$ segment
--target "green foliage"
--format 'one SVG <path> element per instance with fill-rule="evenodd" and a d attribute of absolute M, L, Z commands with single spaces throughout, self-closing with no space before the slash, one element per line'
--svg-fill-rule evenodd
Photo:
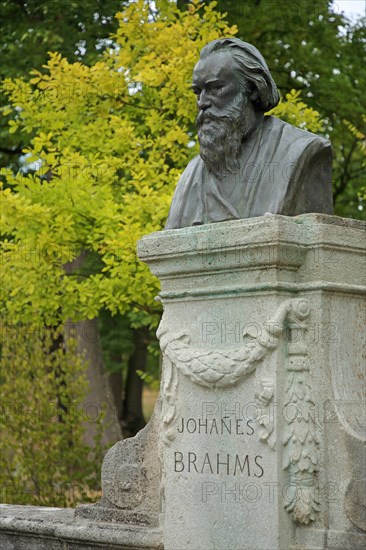
<path fill-rule="evenodd" d="M 147 268 L 136 259 L 136 242 L 142 235 L 161 228 L 166 217 L 173 189 L 180 171 L 193 153 L 187 146 L 190 137 L 187 130 L 194 117 L 193 95 L 188 85 L 199 48 L 208 40 L 231 32 L 210 7 L 200 15 L 191 13 L 179 16 L 168 5 L 167 15 L 151 20 L 149 7 L 141 0 L 119 16 L 120 26 L 115 40 L 119 47 L 91 67 L 77 63 L 71 64 L 58 54 L 53 54 L 43 72 L 34 71 L 31 83 L 20 80 L 4 82 L 13 114 L 12 126 L 32 135 L 32 145 L 27 151 L 29 164 L 39 162 L 40 170 L 30 173 L 5 174 L 7 188 L 2 192 L 3 208 L 2 230 L 6 238 L 2 243 L 4 266 L 4 297 L 1 306 L 14 319 L 33 318 L 35 310 L 40 311 L 47 322 L 76 318 L 94 318 L 103 306 L 113 313 L 130 313 L 132 324 L 156 325 L 160 308 L 152 298 L 157 292 L 157 284 Z M 88 275 L 79 271 L 65 277 L 64 265 L 78 257 L 85 250 L 98 259 L 101 268 L 91 269 Z M 187 43 L 187 34 L 191 36 L 190 48 Z M 134 34 L 133 45 L 128 38 Z"/>
<path fill-rule="evenodd" d="M 126 377 L 128 361 L 129 357 L 133 354 L 135 347 L 133 339 L 133 333 L 128 318 L 119 314 L 112 316 L 105 309 L 99 313 L 98 322 L 101 339 L 103 356 L 105 366 L 108 372 L 117 372 L 122 371 L 124 379 Z"/>
<path fill-rule="evenodd" d="M 159 390 L 160 384 L 160 380 L 152 375 L 149 374 L 140 370 L 136 371 L 138 375 L 152 390 L 157 391 Z"/>
<path fill-rule="evenodd" d="M 273 109 L 266 114 L 269 115 L 273 115 L 285 121 L 302 129 L 316 133 L 321 133 L 324 129 L 324 122 L 321 120 L 320 115 L 317 111 L 307 106 L 301 99 L 301 91 L 292 90 L 285 95 L 286 101 L 281 100 L 281 102 Z"/>
<path fill-rule="evenodd" d="M 362 166 L 365 171 L 366 167 L 366 134 L 348 121 L 344 119 L 344 123 L 356 140 L 356 143 L 361 154 L 363 158 Z M 362 185 L 358 194 L 360 199 L 364 203 L 366 203 L 366 185 L 366 184 Z M 366 122 L 366 115 L 362 115 L 362 121 L 365 128 Z"/>
<path fill-rule="evenodd" d="M 117 24 L 113 17 L 114 13 L 124 2 L 112 0 L 86 0 L 82 2 L 71 2 L 67 0 L 29 0 L 25 1 L 3 0 L 1 4 L 1 24 L 0 55 L 2 60 L 1 75 L 14 77 L 27 73 L 33 68 L 41 65 L 47 61 L 48 51 L 58 51 L 71 61 L 79 59 L 88 64 L 96 60 L 98 49 L 106 48 L 105 42 L 111 32 L 115 31 Z"/>
<path fill-rule="evenodd" d="M 84 444 L 83 437 L 86 422 L 95 421 L 100 425 L 96 433 L 101 433 L 102 413 L 96 418 L 89 418 L 88 408 L 82 404 L 86 394 L 85 363 L 75 352 L 75 342 L 70 336 L 67 340 L 67 346 L 61 344 L 62 338 L 60 331 L 35 324 L 23 325 L 18 323 L 11 325 L 2 324 L 0 338 L 1 360 L 1 404 L 0 427 L 1 431 L 0 476 L 2 502 L 52 506 L 74 506 L 77 502 L 94 500 L 98 496 L 102 450 L 98 437 L 93 449 Z"/>
<path fill-rule="evenodd" d="M 73 2 L 67 0 L 2 0 L 0 14 L 0 56 L 1 60 L 0 71 L 0 78 L 25 77 L 31 69 L 42 66 L 48 59 L 48 51 L 58 51 L 71 62 L 81 60 L 90 66 L 112 42 L 107 37 L 117 29 L 118 24 L 113 14 L 127 2 L 112 0 L 83 0 L 83 2 Z M 0 121 L 0 166 L 19 166 L 19 154 L 29 141 L 29 137 L 19 132 L 9 134 L 7 126 L 7 116 Z"/>
<path fill-rule="evenodd" d="M 20 79 L 5 81 L 4 88 L 9 100 L 5 113 L 11 113 L 10 127 L 31 135 L 31 146 L 25 150 L 29 170 L 14 174 L 4 170 L 2 229 L 5 237 L 2 243 L 4 297 L 0 303 L 2 311 L 15 320 L 33 320 L 36 310 L 47 323 L 93 318 L 104 308 L 112 314 L 126 315 L 132 327 L 156 327 L 160 316 L 160 305 L 153 300 L 158 290 L 156 279 L 136 257 L 136 242 L 145 234 L 161 229 L 164 224 L 178 176 L 198 149 L 194 138 L 195 100 L 190 87 L 192 71 L 203 45 L 215 38 L 236 34 L 236 26 L 230 27 L 215 9 L 215 2 L 205 7 L 197 1 L 191 3 L 188 11 L 181 13 L 168 1 L 157 2 L 158 11 L 152 13 L 148 2 L 138 0 L 117 16 L 120 25 L 114 38 L 115 47 L 105 52 L 103 59 L 89 67 L 81 63 L 71 63 L 55 52 L 42 70 L 33 70 L 31 82 Z M 318 115 L 305 107 L 296 94 L 289 95 L 288 102 L 279 107 L 281 113 L 299 126 L 314 128 L 319 121 Z M 64 269 L 71 262 L 78 263 L 78 269 Z"/>
<path fill-rule="evenodd" d="M 364 157 L 366 156 L 366 137 L 365 133 L 352 124 L 348 121 L 344 119 L 344 123 L 352 134 L 354 136 L 358 139 L 357 144 L 361 152 L 363 153 Z M 363 128 L 364 128 L 366 124 L 366 115 L 362 115 L 361 120 L 362 118 Z M 364 165 L 365 165 L 365 157 L 363 161 Z"/>

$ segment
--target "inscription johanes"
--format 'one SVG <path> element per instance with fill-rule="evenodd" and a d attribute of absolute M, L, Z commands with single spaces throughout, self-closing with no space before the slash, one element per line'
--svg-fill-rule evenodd
<path fill-rule="evenodd" d="M 248 477 L 253 477 L 261 478 L 264 474 L 264 470 L 261 464 L 262 456 L 257 454 L 254 458 L 250 458 L 248 454 L 241 456 L 237 454 L 233 456 L 229 454 L 215 453 L 216 454 L 205 453 L 202 457 L 193 452 L 186 452 L 186 453 L 174 451 L 174 471 L 178 473 L 182 472 L 203 474 L 206 473 L 221 475 L 219 474 L 238 476 L 236 475 L 245 475 Z"/>
<path fill-rule="evenodd" d="M 181 421 L 177 429 L 179 433 L 187 432 L 191 434 L 196 433 L 210 435 L 214 434 L 221 435 L 225 434 L 244 435 L 253 435 L 254 429 L 251 424 L 254 423 L 252 419 L 245 420 L 241 418 L 232 419 L 228 417 L 227 418 L 215 419 L 210 420 L 201 418 L 196 419 L 192 418 L 186 419 L 182 417 Z"/>

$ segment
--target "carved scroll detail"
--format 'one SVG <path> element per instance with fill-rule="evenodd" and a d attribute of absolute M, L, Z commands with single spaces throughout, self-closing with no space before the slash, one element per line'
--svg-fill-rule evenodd
<path fill-rule="evenodd" d="M 307 359 L 308 354 L 305 337 L 308 325 L 307 320 L 309 313 L 308 301 L 300 300 L 293 309 L 293 315 L 289 315 L 289 323 L 288 328 L 289 334 L 286 357 L 286 380 L 284 408 L 286 425 L 284 431 L 283 441 L 284 447 L 283 466 L 289 475 L 289 486 L 286 498 L 285 507 L 295 522 L 307 524 L 315 520 L 319 507 L 315 489 L 315 478 L 319 463 L 318 450 L 319 443 L 314 413 L 315 409 L 310 382 L 309 363 Z"/>
<path fill-rule="evenodd" d="M 260 378 L 261 389 L 257 396 L 256 394 L 258 404 L 260 408 L 260 412 L 259 423 L 261 427 L 260 437 L 261 441 L 266 442 L 271 449 L 274 450 L 276 443 L 276 434 L 273 411 L 270 410 L 270 405 L 273 400 L 274 394 L 274 383 L 272 378 Z"/>
<path fill-rule="evenodd" d="M 164 374 L 163 393 L 164 398 L 162 403 L 163 441 L 166 444 L 170 443 L 174 438 L 175 433 L 171 427 L 177 416 L 175 395 L 178 383 L 178 374 L 171 361 L 167 358 L 166 367 Z"/>

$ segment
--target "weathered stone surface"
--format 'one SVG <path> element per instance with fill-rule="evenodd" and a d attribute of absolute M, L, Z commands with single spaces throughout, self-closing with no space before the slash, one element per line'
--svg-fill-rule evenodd
<path fill-rule="evenodd" d="M 139 244 L 139 255 L 160 279 L 164 314 L 158 333 L 164 356 L 161 394 L 162 410 L 159 450 L 162 466 L 161 492 L 163 540 L 166 550 L 194 549 L 209 550 L 315 548 L 362 549 L 366 541 L 362 528 L 364 488 L 355 485 L 364 470 L 365 397 L 362 328 L 365 318 L 365 268 L 364 223 L 329 216 L 311 214 L 295 217 L 269 216 L 162 232 L 145 237 Z"/>
<path fill-rule="evenodd" d="M 160 482 L 160 466 L 158 456 L 158 427 L 160 408 L 160 402 L 158 402 L 153 415 L 147 426 L 134 437 L 116 443 L 108 452 L 104 459 L 102 467 L 102 482 L 103 498 L 96 505 L 84 505 L 76 507 L 76 517 L 85 518 L 97 521 L 113 521 L 128 524 L 157 526 L 159 522 L 160 504 L 159 486 Z"/>
<path fill-rule="evenodd" d="M 74 510 L 69 509 L 23 506 L 0 505 L 0 546 L 2 550 L 104 550 L 111 549 L 115 550 L 143 548 L 147 550 L 162 549 L 161 533 L 156 529 L 133 526 L 123 526 L 111 523 L 92 522 L 79 519 L 75 521 Z"/>

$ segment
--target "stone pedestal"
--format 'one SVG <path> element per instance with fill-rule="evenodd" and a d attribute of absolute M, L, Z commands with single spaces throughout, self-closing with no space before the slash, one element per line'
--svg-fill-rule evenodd
<path fill-rule="evenodd" d="M 42 536 L 48 548 L 163 548 L 167 550 L 324 550 L 360 550 L 366 547 L 365 502 L 366 497 L 365 448 L 366 409 L 364 326 L 365 322 L 365 223 L 328 216 L 311 214 L 296 217 L 268 216 L 154 233 L 141 239 L 137 252 L 161 282 L 160 299 L 165 307 L 158 334 L 164 359 L 160 397 L 151 423 L 134 438 L 117 443 L 104 458 L 102 478 L 103 498 L 97 505 L 77 507 L 75 517 L 71 511 L 30 511 L 22 507 L 5 507 L 0 536 L 5 548 L 42 548 Z"/>
<path fill-rule="evenodd" d="M 138 254 L 160 280 L 164 313 L 158 332 L 163 353 L 161 396 L 162 407 L 158 439 L 161 474 L 161 523 L 165 549 L 223 550 L 361 548 L 366 545 L 365 518 L 365 391 L 363 343 L 365 263 L 363 223 L 329 216 L 311 214 L 292 218 L 272 216 L 159 232 L 143 238 L 139 243 Z"/>

